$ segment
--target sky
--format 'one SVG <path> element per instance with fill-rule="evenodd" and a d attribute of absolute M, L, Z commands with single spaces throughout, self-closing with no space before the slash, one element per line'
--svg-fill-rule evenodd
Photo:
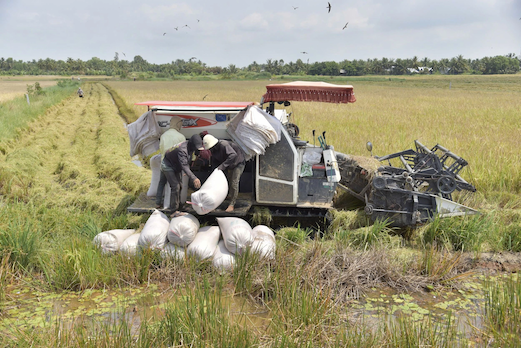
<path fill-rule="evenodd" d="M 161 64 L 193 58 L 210 66 L 230 66 L 245 67 L 254 62 L 265 63 L 269 59 L 290 63 L 300 59 L 308 63 L 362 59 L 405 59 L 410 58 L 449 59 L 461 55 L 465 58 L 475 59 L 513 53 L 521 57 L 521 0 L 330 0 L 331 8 L 329 12 L 328 1 L 318 0 L 226 0 L 222 1 L 208 0 L 88 0 L 84 1 L 56 0 L 0 0 L 0 57 L 26 61 L 49 58 L 57 60 L 80 59 L 85 61 L 95 57 L 108 61 L 113 60 L 117 51 L 120 59 L 132 61 L 137 54 L 151 63 Z"/>

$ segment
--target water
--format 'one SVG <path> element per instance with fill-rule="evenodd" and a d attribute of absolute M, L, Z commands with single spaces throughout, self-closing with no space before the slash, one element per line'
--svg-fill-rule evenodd
<path fill-rule="evenodd" d="M 183 292 L 164 285 L 160 286 L 153 284 L 147 286 L 108 290 L 88 290 L 81 292 L 71 292 L 67 291 L 59 293 L 42 292 L 19 287 L 8 287 L 6 291 L 7 295 L 0 312 L 0 332 L 8 331 L 14 328 L 41 328 L 48 327 L 58 320 L 64 325 L 69 325 L 75 322 L 93 320 L 99 322 L 111 323 L 116 321 L 124 320 L 131 324 L 133 330 L 137 331 L 142 320 L 157 316 L 161 316 L 167 305 L 185 296 Z M 232 322 L 236 318 L 245 316 L 252 317 L 247 321 L 253 325 L 262 325 L 268 318 L 268 311 L 253 305 L 243 298 L 235 296 L 228 296 L 223 299 L 223 305 L 228 307 Z"/>
<path fill-rule="evenodd" d="M 62 325 L 69 325 L 80 320 L 93 320 L 97 322 L 113 323 L 123 320 L 130 324 L 135 333 L 143 320 L 156 316 L 160 317 L 167 305 L 187 296 L 184 290 L 174 289 L 166 284 L 152 284 L 147 286 L 108 290 L 88 290 L 81 292 L 42 292 L 22 287 L 6 287 L 6 298 L 0 309 L 0 332 L 7 332 L 15 328 L 42 328 L 47 327 L 59 320 Z M 421 321 L 428 317 L 443 323 L 449 313 L 456 321 L 460 332 L 471 333 L 474 328 L 482 329 L 485 276 L 473 276 L 466 279 L 459 289 L 437 289 L 427 292 L 400 293 L 391 289 L 372 289 L 359 299 L 351 301 L 346 307 L 349 317 L 375 327 L 384 320 L 395 320 L 400 317 L 405 316 L 414 321 Z M 258 327 L 269 324 L 270 319 L 269 310 L 265 307 L 259 307 L 243 297 L 223 294 L 222 302 L 230 316 L 231 321 L 237 320 Z M 501 281 L 499 276 L 493 281 Z"/>

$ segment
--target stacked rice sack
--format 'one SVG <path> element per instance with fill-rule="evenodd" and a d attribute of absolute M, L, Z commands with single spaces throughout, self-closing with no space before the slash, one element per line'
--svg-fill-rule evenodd
<path fill-rule="evenodd" d="M 236 256 L 242 254 L 249 248 L 252 252 L 257 253 L 263 258 L 274 259 L 275 255 L 275 239 L 273 231 L 267 226 L 259 225 L 252 229 L 248 222 L 240 218 L 234 217 L 217 218 L 218 226 L 209 226 L 201 227 L 197 218 L 191 214 L 187 214 L 170 219 L 159 210 L 155 210 L 148 219 L 140 233 L 135 233 L 135 230 L 113 230 L 100 233 L 94 239 L 94 243 L 101 248 L 103 253 L 109 253 L 120 252 L 130 256 L 135 255 L 141 250 L 147 248 L 160 251 L 161 257 L 167 259 L 184 260 L 185 257 L 192 257 L 199 261 L 211 260 L 214 267 L 221 271 L 231 271 L 235 265 Z"/>

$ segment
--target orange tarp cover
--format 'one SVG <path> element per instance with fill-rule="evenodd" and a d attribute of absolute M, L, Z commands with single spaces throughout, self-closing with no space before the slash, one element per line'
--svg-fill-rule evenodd
<path fill-rule="evenodd" d="M 356 101 L 354 93 L 353 86 L 349 85 L 338 85 L 322 82 L 314 82 L 297 81 L 283 84 L 272 84 L 266 86 L 267 90 L 263 97 L 263 103 L 269 102 L 288 101 L 310 101 L 336 103 L 352 103 Z"/>

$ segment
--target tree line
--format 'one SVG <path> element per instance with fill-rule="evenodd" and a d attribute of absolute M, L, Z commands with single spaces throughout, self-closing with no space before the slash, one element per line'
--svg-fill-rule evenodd
<path fill-rule="evenodd" d="M 465 59 L 462 55 L 449 59 L 432 60 L 428 58 L 394 59 L 385 58 L 377 59 L 316 62 L 311 63 L 298 59 L 294 62 L 285 63 L 283 59 L 277 60 L 269 59 L 264 63 L 253 62 L 246 67 L 240 68 L 233 64 L 224 67 L 216 66 L 209 66 L 203 62 L 192 58 L 188 60 L 178 59 L 170 63 L 160 64 L 150 63 L 137 54 L 132 60 L 120 59 L 119 53 L 116 52 L 113 60 L 108 61 L 95 57 L 85 61 L 79 59 L 55 60 L 50 58 L 28 61 L 0 58 L 0 75 L 101 75 L 144 78 L 170 78 L 180 75 L 202 76 L 207 75 L 219 75 L 223 78 L 250 74 L 279 75 L 315 75 L 336 76 L 343 75 L 348 76 L 381 75 L 430 74 L 434 73 L 447 74 L 513 74 L 520 71 L 520 59 L 513 53 L 504 56 L 486 57 L 479 59 Z"/>

